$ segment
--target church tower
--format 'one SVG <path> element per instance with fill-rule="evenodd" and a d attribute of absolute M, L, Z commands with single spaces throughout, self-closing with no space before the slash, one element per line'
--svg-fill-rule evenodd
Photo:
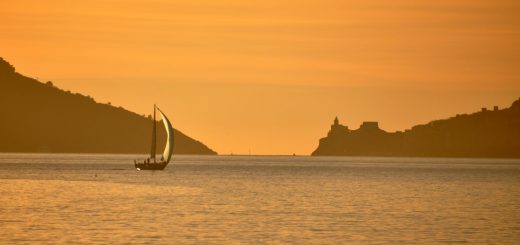
<path fill-rule="evenodd" d="M 348 127 L 343 125 L 339 124 L 339 120 L 337 116 L 336 116 L 334 120 L 334 122 L 332 126 L 331 124 L 331 128 L 328 134 L 328 136 L 339 135 L 343 135 L 349 132 Z"/>

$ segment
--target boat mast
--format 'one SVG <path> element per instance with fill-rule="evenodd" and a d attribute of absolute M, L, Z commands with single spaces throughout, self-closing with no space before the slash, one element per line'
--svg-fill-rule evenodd
<path fill-rule="evenodd" d="M 151 150 L 151 154 L 150 158 L 154 160 L 155 163 L 156 147 L 156 106 L 154 103 L 154 111 L 153 122 L 152 139 Z"/>

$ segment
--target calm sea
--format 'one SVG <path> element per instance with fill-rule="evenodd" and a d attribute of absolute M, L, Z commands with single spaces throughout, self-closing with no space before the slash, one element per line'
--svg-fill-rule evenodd
<path fill-rule="evenodd" d="M 0 154 L 0 243 L 107 243 L 158 244 L 187 243 L 204 244 L 253 243 L 292 243 L 296 244 L 319 243 L 335 244 L 394 243 L 470 243 L 520 244 L 520 160 L 473 159 L 389 158 L 223 156 L 174 156 L 173 162 L 163 171 L 135 171 L 132 159 L 145 156 L 126 155 L 27 154 Z"/>

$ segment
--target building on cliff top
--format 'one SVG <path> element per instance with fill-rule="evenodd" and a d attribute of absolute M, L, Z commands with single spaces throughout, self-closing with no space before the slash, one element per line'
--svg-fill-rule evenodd
<path fill-rule="evenodd" d="M 378 122 L 374 121 L 365 121 L 360 125 L 360 129 L 379 129 Z"/>
<path fill-rule="evenodd" d="M 339 121 L 338 117 L 336 116 L 334 120 L 334 124 L 331 125 L 331 128 L 329 132 L 328 131 L 328 136 L 336 135 L 340 135 L 348 133 L 349 131 L 348 127 L 340 124 Z"/>

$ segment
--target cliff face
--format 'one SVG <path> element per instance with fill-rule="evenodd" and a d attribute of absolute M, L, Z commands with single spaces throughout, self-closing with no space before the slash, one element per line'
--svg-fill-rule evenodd
<path fill-rule="evenodd" d="M 97 103 L 91 97 L 65 91 L 55 87 L 49 82 L 45 84 L 15 72 L 14 67 L 0 58 L 0 152 L 54 152 L 77 153 L 146 153 L 150 152 L 152 120 L 124 109 L 105 104 Z M 185 135 L 178 130 L 174 130 L 174 153 L 179 154 L 217 154 L 203 144 Z M 157 122 L 158 136 L 157 141 L 159 150 L 164 147 L 166 135 L 162 122 Z"/>
<path fill-rule="evenodd" d="M 389 133 L 379 129 L 375 123 L 366 123 L 356 130 L 337 130 L 338 124 L 332 126 L 328 136 L 321 139 L 318 148 L 311 154 L 317 156 L 408 156 L 431 157 L 489 157 L 516 158 L 520 157 L 520 98 L 509 108 L 501 110 L 496 109 L 491 111 L 485 110 L 468 115 L 458 115 L 449 119 L 433 121 L 427 124 L 415 126 L 411 129 L 404 132 Z"/>

